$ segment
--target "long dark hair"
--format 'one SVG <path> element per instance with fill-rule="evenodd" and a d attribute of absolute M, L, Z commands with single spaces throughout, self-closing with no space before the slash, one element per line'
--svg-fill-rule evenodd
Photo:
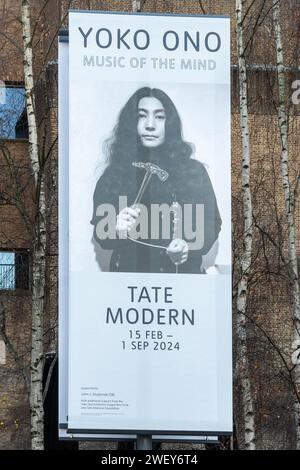
<path fill-rule="evenodd" d="M 130 98 L 120 112 L 117 123 L 113 131 L 113 135 L 105 143 L 104 149 L 109 165 L 118 167 L 127 165 L 136 160 L 143 152 L 147 152 L 141 143 L 137 133 L 138 113 L 138 104 L 141 99 L 147 97 L 155 97 L 161 102 L 165 110 L 166 117 L 165 130 L 165 141 L 160 147 L 159 151 L 167 158 L 179 160 L 185 160 L 190 158 L 193 152 L 192 145 L 184 141 L 182 137 L 182 127 L 180 118 L 177 110 L 172 101 L 166 93 L 159 89 L 147 87 L 144 87 L 137 90 Z"/>

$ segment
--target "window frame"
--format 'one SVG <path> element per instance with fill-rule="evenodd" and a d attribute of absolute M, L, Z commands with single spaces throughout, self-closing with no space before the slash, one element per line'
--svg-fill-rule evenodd
<path fill-rule="evenodd" d="M 0 132 L 0 141 L 15 142 L 28 142 L 29 138 L 27 115 L 26 114 L 27 128 L 27 137 L 2 137 Z M 20 88 L 24 89 L 24 96 L 25 94 L 25 86 L 24 82 L 2 80 L 1 80 L 0 79 L 0 82 L 4 83 L 5 87 L 5 89 L 14 88 Z M 26 113 L 26 103 L 24 103 L 24 108 L 21 114 L 25 111 Z M 1 79 L 1 75 L 0 78 Z"/>
<path fill-rule="evenodd" d="M 14 279 L 14 287 L 2 287 L 0 282 L 0 294 L 7 293 L 5 294 L 11 293 L 20 292 L 18 291 L 27 292 L 30 290 L 31 278 L 31 255 L 29 249 L 12 249 L 4 248 L 0 247 L 0 274 L 1 272 L 1 266 L 14 266 L 14 271 L 13 275 Z M 14 254 L 14 264 L 10 264 L 2 263 L 1 257 L 1 253 Z"/>

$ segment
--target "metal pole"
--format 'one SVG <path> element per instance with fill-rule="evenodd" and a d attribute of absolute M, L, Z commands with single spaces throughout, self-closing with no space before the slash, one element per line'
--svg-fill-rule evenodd
<path fill-rule="evenodd" d="M 150 435 L 141 434 L 137 434 L 136 447 L 137 450 L 152 450 L 152 436 Z"/>

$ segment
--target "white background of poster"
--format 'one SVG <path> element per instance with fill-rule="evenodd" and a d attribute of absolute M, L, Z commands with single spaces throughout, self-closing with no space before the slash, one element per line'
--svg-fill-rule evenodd
<path fill-rule="evenodd" d="M 202 32 L 218 30 L 225 38 L 225 51 L 213 55 L 219 67 L 215 72 L 144 71 L 118 70 L 82 67 L 82 36 L 74 33 L 79 25 L 86 30 L 116 24 L 139 29 L 141 20 L 138 16 L 104 15 L 85 13 L 73 13 L 70 18 L 70 78 L 70 270 L 69 427 L 79 429 L 133 430 L 137 429 L 203 432 L 231 431 L 231 276 L 171 275 L 147 274 L 141 276 L 112 273 L 101 273 L 92 246 L 92 227 L 89 223 L 92 215 L 92 197 L 96 182 L 103 169 L 102 143 L 110 134 L 121 108 L 136 89 L 146 85 L 163 89 L 172 99 L 180 114 L 185 139 L 195 144 L 197 157 L 205 164 L 213 184 L 223 222 L 217 263 L 230 265 L 231 248 L 230 243 L 231 222 L 230 201 L 230 133 L 229 67 L 229 19 L 172 17 L 172 29 L 201 28 Z M 131 283 L 146 285 L 173 285 L 177 308 L 194 308 L 198 313 L 195 327 L 187 328 L 149 325 L 130 329 L 163 330 L 164 336 L 172 332 L 183 348 L 176 358 L 175 351 L 158 352 L 153 350 L 133 351 L 120 349 L 121 342 L 128 337 L 129 325 L 105 326 L 105 309 L 108 305 L 114 308 L 128 304 L 125 287 Z M 103 408 L 99 413 L 99 402 L 94 411 L 82 412 L 82 387 L 95 387 L 95 394 L 115 393 L 121 401 L 128 404 L 130 412 L 120 415 L 120 409 L 114 416 L 111 410 L 105 419 Z M 169 17 L 145 16 L 142 27 L 155 32 L 154 38 L 159 38 L 159 30 L 168 27 Z M 103 54 L 95 44 L 87 49 L 89 54 Z M 152 46 L 157 57 L 159 49 L 155 41 Z M 110 50 L 109 55 L 118 54 L 117 50 Z"/>

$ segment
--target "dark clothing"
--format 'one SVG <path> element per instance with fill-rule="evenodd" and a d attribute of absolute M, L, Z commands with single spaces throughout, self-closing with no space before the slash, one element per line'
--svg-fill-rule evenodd
<path fill-rule="evenodd" d="M 192 205 L 192 213 L 191 218 L 194 232 L 196 229 L 195 204 L 204 204 L 204 243 L 200 250 L 189 250 L 188 260 L 183 264 L 178 266 L 178 273 L 201 273 L 202 255 L 208 252 L 217 238 L 221 227 L 221 221 L 213 189 L 205 167 L 198 161 L 191 159 L 176 161 L 169 159 L 153 162 L 168 172 L 169 176 L 165 182 L 160 181 L 156 175 L 152 175 L 150 182 L 140 202 L 148 208 L 153 204 L 166 204 L 170 206 L 176 201 L 182 206 L 186 204 Z M 95 239 L 102 248 L 113 250 L 110 265 L 110 271 L 129 272 L 163 272 L 172 273 L 176 272 L 176 267 L 170 259 L 165 249 L 151 247 L 126 239 L 100 239 L 97 235 L 96 230 L 97 224 L 101 218 L 96 214 L 97 208 L 100 204 L 111 203 L 119 214 L 119 196 L 127 196 L 128 208 L 133 204 L 145 174 L 145 170 L 129 165 L 124 168 L 107 167 L 97 183 L 94 194 L 94 213 L 91 223 L 95 226 L 94 235 Z M 168 239 L 146 239 L 142 239 L 143 242 L 168 247 L 173 237 L 172 232 Z M 151 234 L 151 218 L 149 209 L 149 231 Z M 189 243 L 193 240 L 185 240 Z M 184 229 L 182 238 L 184 239 Z"/>

